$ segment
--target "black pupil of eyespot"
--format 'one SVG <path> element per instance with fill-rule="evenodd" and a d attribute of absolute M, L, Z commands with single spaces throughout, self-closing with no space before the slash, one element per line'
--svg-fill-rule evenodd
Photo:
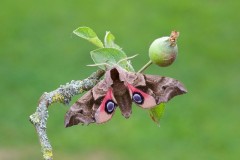
<path fill-rule="evenodd" d="M 144 99 L 142 95 L 139 93 L 135 92 L 134 94 L 133 92 L 133 101 L 138 104 L 143 104 Z"/>
<path fill-rule="evenodd" d="M 115 103 L 111 100 L 110 100 L 106 102 L 105 107 L 105 111 L 110 114 L 111 113 L 113 112 L 115 107 Z"/>

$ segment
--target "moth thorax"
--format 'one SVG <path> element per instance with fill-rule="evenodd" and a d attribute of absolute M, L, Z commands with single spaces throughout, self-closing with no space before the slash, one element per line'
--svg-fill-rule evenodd
<path fill-rule="evenodd" d="M 128 89 L 125 85 L 124 82 L 118 81 L 114 81 L 113 86 L 112 84 L 113 91 L 113 95 L 116 96 L 123 96 L 125 94 L 129 94 L 129 90 Z"/>

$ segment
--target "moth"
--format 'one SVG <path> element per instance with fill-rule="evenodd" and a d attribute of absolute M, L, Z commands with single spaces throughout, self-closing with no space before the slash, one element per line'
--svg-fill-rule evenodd
<path fill-rule="evenodd" d="M 129 118 L 132 113 L 132 104 L 133 102 L 140 107 L 146 109 L 150 109 L 163 102 L 167 102 L 168 101 L 175 96 L 183 94 L 187 92 L 183 84 L 176 80 L 172 78 L 167 77 L 163 77 L 156 75 L 150 75 L 132 72 L 129 72 L 119 66 L 115 66 L 105 72 L 105 78 L 98 83 L 89 91 L 80 98 L 72 105 L 68 111 L 65 116 L 65 127 L 68 127 L 79 124 L 83 124 L 87 125 L 91 123 L 103 123 L 109 121 L 112 117 L 116 109 L 119 108 L 122 114 L 125 118 Z"/>

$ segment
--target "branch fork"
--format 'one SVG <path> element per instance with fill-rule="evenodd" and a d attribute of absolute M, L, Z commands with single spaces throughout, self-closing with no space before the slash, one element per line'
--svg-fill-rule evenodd
<path fill-rule="evenodd" d="M 46 129 L 47 129 L 46 124 L 47 126 L 48 112 L 48 107 L 52 104 L 57 102 L 65 104 L 69 104 L 69 101 L 70 103 L 72 97 L 79 94 L 89 90 L 95 86 L 99 81 L 100 78 L 104 75 L 105 71 L 103 70 L 98 70 L 91 75 L 87 78 L 83 80 L 78 80 L 76 81 L 72 80 L 71 82 L 61 86 L 55 90 L 48 93 L 46 92 L 41 96 L 37 107 L 36 112 L 31 115 L 30 116 L 30 121 L 34 126 L 37 132 L 41 146 L 41 148 L 44 160 L 52 160 L 53 158 L 52 147 L 47 136 Z"/>

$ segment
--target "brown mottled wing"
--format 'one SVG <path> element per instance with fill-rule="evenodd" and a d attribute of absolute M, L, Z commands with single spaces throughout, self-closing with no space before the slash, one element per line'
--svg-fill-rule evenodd
<path fill-rule="evenodd" d="M 178 81 L 172 78 L 167 77 L 163 77 L 155 75 L 146 75 L 139 73 L 135 73 L 123 71 L 121 68 L 118 68 L 120 75 L 120 79 L 130 84 L 137 89 L 139 89 L 145 93 L 151 96 L 155 99 L 156 103 L 156 104 L 160 104 L 162 102 L 166 102 L 170 100 L 172 98 L 178 95 L 180 95 L 186 93 L 187 91 L 181 82 Z"/>
<path fill-rule="evenodd" d="M 71 127 L 69 126 L 80 124 L 78 123 L 85 124 L 94 123 L 95 121 L 94 116 L 94 112 L 93 107 L 94 101 L 92 93 L 92 90 L 90 90 L 79 99 L 72 105 L 67 113 L 66 112 L 65 119 L 65 127 Z"/>
<path fill-rule="evenodd" d="M 94 87 L 80 98 L 72 105 L 68 111 L 65 116 L 65 127 L 68 127 L 79 124 L 83 124 L 87 125 L 91 123 L 95 123 L 96 122 L 95 118 L 95 114 L 101 103 L 101 102 L 106 94 L 111 83 L 104 79 L 100 82 Z"/>
<path fill-rule="evenodd" d="M 147 93 L 155 98 L 157 104 L 159 104 L 162 102 L 166 102 L 178 95 L 180 95 L 186 93 L 187 91 L 186 89 L 181 82 L 172 78 L 167 77 L 163 77 L 155 75 L 145 75 L 146 84 L 145 88 L 143 85 L 142 89 Z"/>
<path fill-rule="evenodd" d="M 145 80 L 144 75 L 140 73 L 128 72 L 124 70 L 121 68 L 117 68 L 119 73 L 119 76 L 120 80 L 128 83 L 132 85 L 133 86 L 146 86 L 146 84 Z"/>

